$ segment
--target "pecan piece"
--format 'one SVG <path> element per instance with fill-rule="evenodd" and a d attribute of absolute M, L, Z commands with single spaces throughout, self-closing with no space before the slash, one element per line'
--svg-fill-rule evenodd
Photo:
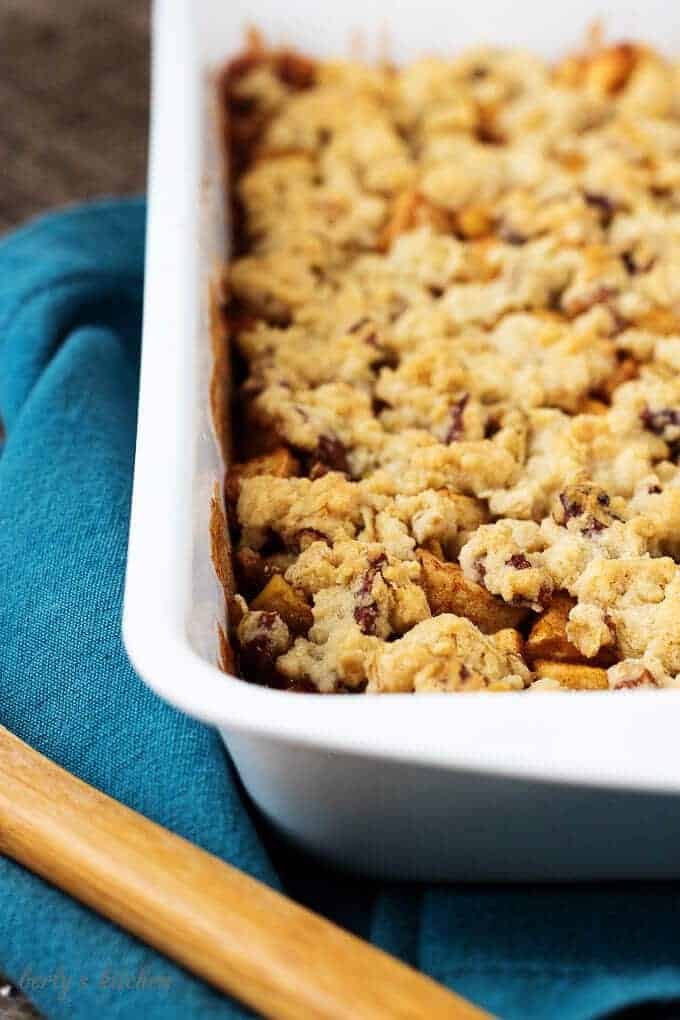
<path fill-rule="evenodd" d="M 269 686 L 281 686 L 281 681 L 276 668 L 276 659 L 290 647 L 290 635 L 287 627 L 276 612 L 259 611 L 247 613 L 238 626 L 237 635 L 239 646 L 239 662 L 241 674 L 250 682 Z"/>
<path fill-rule="evenodd" d="M 598 211 L 603 226 L 609 226 L 617 208 L 616 202 L 604 194 L 595 192 L 583 191 L 584 199 L 587 204 Z"/>
<path fill-rule="evenodd" d="M 610 496 L 600 487 L 592 483 L 582 483 L 569 486 L 559 494 L 552 512 L 553 518 L 557 524 L 566 527 L 571 520 L 576 520 L 580 531 L 585 537 L 590 537 L 622 519 L 610 509 Z"/>
<path fill-rule="evenodd" d="M 680 457 L 680 411 L 668 408 L 653 411 L 646 407 L 640 416 L 645 428 L 654 434 L 660 436 L 669 445 L 669 459 L 676 463 Z"/>
<path fill-rule="evenodd" d="M 664 408 L 654 411 L 647 407 L 642 412 L 640 416 L 644 427 L 655 434 L 671 441 L 676 441 L 680 436 L 680 410 L 669 408 Z"/>
<path fill-rule="evenodd" d="M 350 475 L 350 466 L 347 457 L 347 450 L 337 436 L 330 434 L 324 434 L 319 437 L 316 452 L 316 457 L 319 463 L 330 470 L 338 471 Z"/>
<path fill-rule="evenodd" d="M 654 677 L 649 670 L 643 669 L 635 676 L 627 680 L 618 682 L 613 689 L 619 690 L 636 688 L 642 686 L 649 686 L 658 687 L 659 685 Z"/>
<path fill-rule="evenodd" d="M 530 569 L 532 565 L 525 555 L 522 553 L 515 553 L 508 558 L 506 564 L 518 570 Z"/>
<path fill-rule="evenodd" d="M 353 615 L 356 622 L 362 632 L 367 635 L 376 635 L 376 625 L 379 614 L 379 608 L 372 591 L 374 582 L 378 575 L 382 576 L 381 568 L 387 561 L 387 557 L 381 553 L 369 566 L 362 576 L 356 594 L 356 604 Z"/>
<path fill-rule="evenodd" d="M 464 422 L 463 415 L 470 398 L 469 393 L 464 393 L 453 405 L 450 414 L 450 422 L 444 437 L 444 443 L 448 445 L 461 439 L 464 434 Z"/>

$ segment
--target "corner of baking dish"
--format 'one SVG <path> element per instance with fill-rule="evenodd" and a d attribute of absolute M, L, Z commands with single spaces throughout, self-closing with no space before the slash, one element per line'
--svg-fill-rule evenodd
<path fill-rule="evenodd" d="M 428 766 L 492 772 L 563 782 L 662 792 L 680 791 L 680 768 L 675 750 L 678 692 L 630 691 L 612 696 L 605 692 L 443 695 L 365 695 L 360 698 L 302 695 L 260 688 L 221 673 L 198 648 L 190 632 L 196 600 L 196 559 L 207 554 L 207 533 L 196 494 L 214 481 L 197 452 L 204 430 L 205 389 L 199 392 L 195 353 L 199 343 L 207 343 L 200 296 L 206 291 L 205 252 L 201 253 L 201 194 L 210 183 L 202 179 L 202 72 L 192 14 L 195 6 L 183 0 L 157 0 L 155 9 L 152 123 L 146 265 L 146 283 L 137 447 L 123 626 L 125 646 L 138 673 L 158 694 L 181 709 L 212 724 L 273 739 L 325 747 L 330 751 L 398 759 Z"/>

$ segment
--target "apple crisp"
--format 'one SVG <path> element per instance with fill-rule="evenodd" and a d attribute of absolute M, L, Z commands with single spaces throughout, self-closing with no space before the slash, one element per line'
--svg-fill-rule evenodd
<path fill-rule="evenodd" d="M 323 693 L 669 688 L 680 684 L 680 66 L 640 45 L 593 43 L 583 52 L 552 66 L 526 52 L 480 48 L 449 60 L 429 56 L 402 68 L 339 61 L 317 62 L 255 44 L 223 74 L 222 91 L 233 181 L 234 256 L 228 270 L 228 315 L 235 361 L 234 458 L 224 485 L 238 590 L 230 605 L 232 636 L 242 677 L 257 683 Z"/>

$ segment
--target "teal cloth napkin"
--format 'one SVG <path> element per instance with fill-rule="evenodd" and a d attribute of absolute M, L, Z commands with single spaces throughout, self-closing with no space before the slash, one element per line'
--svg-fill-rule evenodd
<path fill-rule="evenodd" d="M 302 861 L 253 817 L 215 732 L 173 710 L 150 693 L 131 669 L 121 644 L 120 623 L 134 444 L 142 287 L 145 206 L 140 200 L 84 206 L 36 221 L 0 243 L 0 411 L 7 433 L 0 464 L 0 722 L 40 751 L 109 794 L 403 958 L 507 1020 L 583 1020 L 631 1003 L 680 996 L 680 894 L 676 885 L 514 887 L 387 885 L 348 879 Z M 234 1018 L 248 1013 L 12 862 L 0 859 L 0 966 L 52 1020 Z"/>

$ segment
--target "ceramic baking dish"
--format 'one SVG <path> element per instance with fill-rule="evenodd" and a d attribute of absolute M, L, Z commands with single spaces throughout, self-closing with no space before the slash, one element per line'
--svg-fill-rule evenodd
<path fill-rule="evenodd" d="M 208 382 L 211 370 L 208 325 L 209 278 L 228 252 L 217 129 L 209 110 L 214 88 L 211 70 L 242 47 L 244 29 L 254 21 L 272 43 L 285 41 L 311 54 L 347 53 L 361 31 L 367 56 L 387 45 L 396 60 L 435 50 L 450 53 L 475 42 L 524 45 L 552 56 L 578 44 L 593 12 L 602 16 L 612 37 L 635 37 L 680 54 L 680 18 L 665 1 L 600 4 L 597 13 L 586 0 L 579 0 L 555 17 L 548 5 L 518 0 L 484 0 L 452 6 L 424 0 L 408 11 L 385 0 L 370 7 L 349 0 L 329 7 L 305 0 L 282 6 L 275 1 L 157 0 L 154 21 L 154 60 L 146 290 L 138 436 L 123 631 L 129 655 L 141 676 L 161 697 L 218 728 L 248 791 L 268 820 L 302 847 L 353 870 L 385 876 L 427 879 L 578 879 L 680 876 L 680 801 L 680 694 L 674 691 L 333 697 L 268 690 L 225 675 L 217 667 L 217 624 L 223 616 L 223 600 L 210 561 L 208 522 L 211 493 L 223 474 L 208 412 Z"/>

